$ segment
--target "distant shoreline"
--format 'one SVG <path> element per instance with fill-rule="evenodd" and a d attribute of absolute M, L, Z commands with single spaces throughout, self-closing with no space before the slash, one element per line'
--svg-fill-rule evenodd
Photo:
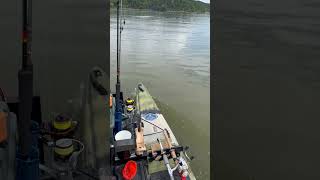
<path fill-rule="evenodd" d="M 191 0 L 179 0 L 181 1 L 173 0 L 123 0 L 123 7 L 133 9 L 140 9 L 156 11 L 161 12 L 178 12 L 203 13 L 210 12 L 210 3 L 205 3 L 201 1 Z M 110 5 L 111 8 L 115 8 L 117 3 L 117 0 L 111 0 Z"/>
<path fill-rule="evenodd" d="M 188 13 L 203 14 L 208 14 L 211 12 L 209 11 L 203 11 L 205 12 L 197 11 L 186 11 L 172 10 L 162 11 L 150 9 L 136 8 L 122 8 L 125 10 L 135 10 L 146 11 L 150 11 L 160 13 L 176 13 L 174 12 L 179 13 Z M 116 11 L 117 10 L 116 7 L 110 7 L 111 12 L 112 11 Z"/>

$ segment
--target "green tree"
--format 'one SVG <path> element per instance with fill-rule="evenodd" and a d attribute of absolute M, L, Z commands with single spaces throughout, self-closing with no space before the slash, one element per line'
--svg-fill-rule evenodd
<path fill-rule="evenodd" d="M 188 0 L 123 0 L 123 5 L 125 8 L 144 9 L 149 9 L 159 11 L 177 11 L 196 12 L 208 12 L 210 8 L 209 9 L 209 4 L 201 2 L 202 1 Z M 116 7 L 117 3 L 117 0 L 111 0 L 111 7 Z"/>

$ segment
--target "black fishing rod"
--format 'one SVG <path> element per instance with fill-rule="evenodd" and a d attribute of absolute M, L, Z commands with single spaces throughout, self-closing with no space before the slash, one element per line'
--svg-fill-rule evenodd
<path fill-rule="evenodd" d="M 22 69 L 32 69 L 31 52 L 31 37 L 32 19 L 32 0 L 23 0 L 23 15 L 22 20 L 23 18 L 22 35 L 22 51 L 23 55 L 22 64 Z"/>
<path fill-rule="evenodd" d="M 120 0 L 118 0 L 117 5 L 117 84 L 121 85 L 120 84 L 120 52 L 119 54 L 120 48 L 120 42 L 119 44 L 120 36 L 119 20 L 120 9 L 119 11 L 120 5 Z"/>
<path fill-rule="evenodd" d="M 120 61 L 121 37 L 121 30 L 122 28 L 120 24 L 120 5 L 122 4 L 121 0 L 118 0 L 117 3 L 117 73 L 116 92 L 116 96 L 115 121 L 115 125 L 114 132 L 115 134 L 120 131 L 122 130 L 122 105 L 120 99 L 120 90 L 121 92 L 120 85 Z"/>
<path fill-rule="evenodd" d="M 19 106 L 18 121 L 19 143 L 19 151 L 23 156 L 27 156 L 30 151 L 31 145 L 31 134 L 30 130 L 31 120 L 32 105 L 33 91 L 33 67 L 31 59 L 31 34 L 32 6 L 32 0 L 22 0 L 22 12 L 23 10 L 22 17 L 22 24 L 23 22 L 22 31 L 22 66 L 18 74 L 19 94 Z"/>

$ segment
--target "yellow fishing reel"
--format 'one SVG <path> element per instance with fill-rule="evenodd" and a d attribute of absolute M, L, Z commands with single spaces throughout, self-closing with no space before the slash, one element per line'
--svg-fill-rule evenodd
<path fill-rule="evenodd" d="M 55 130 L 61 131 L 65 131 L 71 128 L 72 124 L 72 118 L 69 116 L 65 114 L 59 114 L 53 121 L 53 126 Z"/>
<path fill-rule="evenodd" d="M 133 111 L 134 110 L 134 106 L 132 105 L 128 105 L 127 108 L 127 112 L 129 113 Z"/>
<path fill-rule="evenodd" d="M 56 141 L 55 144 L 54 151 L 56 160 L 57 159 L 64 160 L 68 159 L 74 151 L 74 148 L 72 139 L 64 138 L 63 138 Z"/>
<path fill-rule="evenodd" d="M 134 104 L 134 100 L 128 97 L 125 101 L 125 102 L 127 106 L 132 105 Z"/>

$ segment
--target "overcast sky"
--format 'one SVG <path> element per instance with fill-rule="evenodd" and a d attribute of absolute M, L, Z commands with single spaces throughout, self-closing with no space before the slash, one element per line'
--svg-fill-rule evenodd
<path fill-rule="evenodd" d="M 199 0 L 206 3 L 209 3 L 211 1 L 209 0 Z"/>

